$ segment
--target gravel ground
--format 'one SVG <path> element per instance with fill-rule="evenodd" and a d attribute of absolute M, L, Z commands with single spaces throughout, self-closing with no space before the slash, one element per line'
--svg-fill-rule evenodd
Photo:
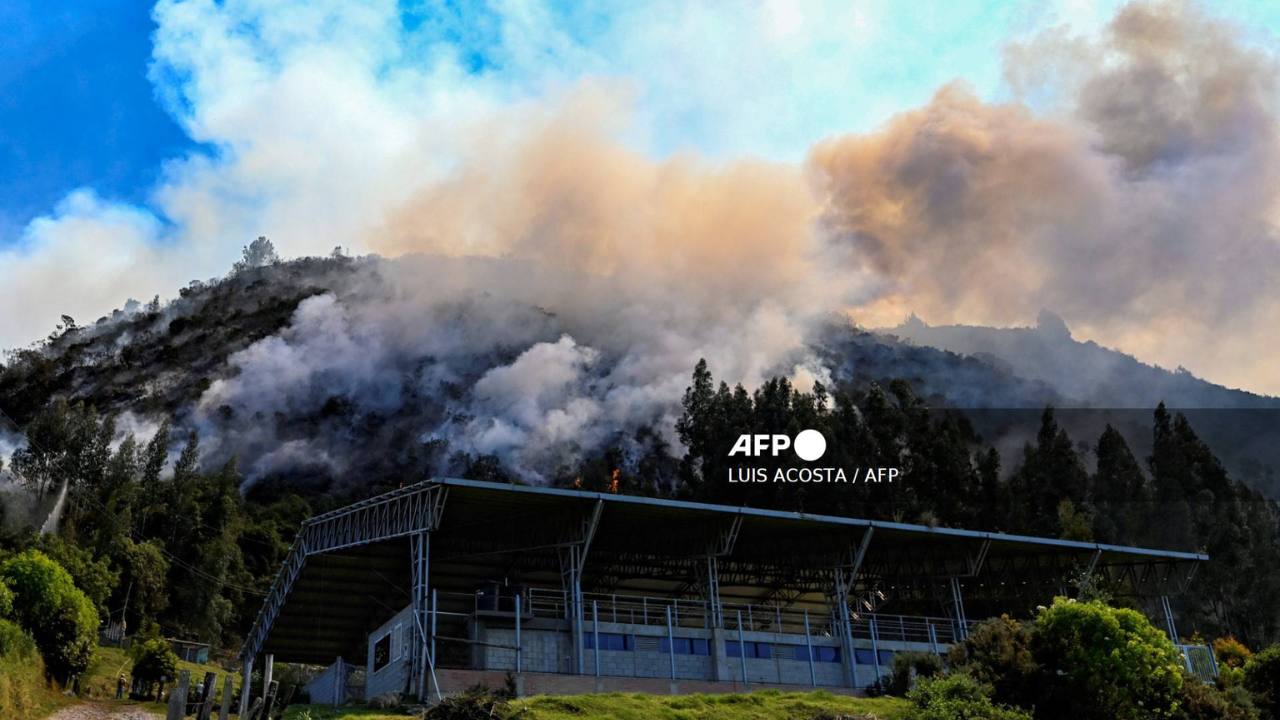
<path fill-rule="evenodd" d="M 151 713 L 135 707 L 122 707 L 96 703 L 86 703 L 66 708 L 51 716 L 47 720 L 156 720 L 164 716 Z"/>

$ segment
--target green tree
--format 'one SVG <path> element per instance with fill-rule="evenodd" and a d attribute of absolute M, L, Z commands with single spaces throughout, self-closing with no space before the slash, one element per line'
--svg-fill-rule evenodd
<path fill-rule="evenodd" d="M 1254 701 L 1266 720 L 1280 720 L 1280 645 L 1274 645 L 1253 655 L 1245 665 L 1244 686 L 1254 695 Z"/>
<path fill-rule="evenodd" d="M 238 273 L 250 269 L 280 263 L 280 258 L 271 241 L 264 236 L 260 236 L 243 248 L 241 260 L 234 263 L 233 271 Z"/>
<path fill-rule="evenodd" d="M 41 535 L 39 547 L 49 558 L 66 570 L 76 587 L 83 591 L 94 605 L 103 619 L 107 617 L 108 610 L 107 603 L 119 582 L 120 572 L 112 568 L 110 562 L 105 558 L 98 559 L 87 549 L 78 546 L 55 534 Z"/>
<path fill-rule="evenodd" d="M 152 638 L 135 644 L 131 649 L 130 654 L 133 661 L 132 674 L 134 681 L 141 684 L 141 692 L 149 697 L 157 683 L 174 681 L 178 674 L 178 658 L 172 651 L 168 642 L 159 638 Z"/>
<path fill-rule="evenodd" d="M 1144 523 L 1150 500 L 1146 478 L 1139 463 L 1121 433 L 1108 424 L 1099 439 L 1096 449 L 1096 469 L 1092 485 L 1094 492 L 1094 504 L 1098 511 L 1095 523 L 1097 540 L 1109 543 L 1131 543 L 1144 529 Z"/>
<path fill-rule="evenodd" d="M 1133 610 L 1111 608 L 1099 602 L 1080 602 L 1058 597 L 1051 607 L 1041 611 L 1035 622 L 1031 644 L 1032 655 L 1041 668 L 1037 707 L 1041 717 L 1080 720 L 1142 720 L 1173 715 L 1183 680 L 1181 657 L 1171 641 L 1141 614 Z"/>
<path fill-rule="evenodd" d="M 1005 615 L 998 618 L 991 618 L 974 624 L 966 638 L 950 650 L 948 658 L 952 667 L 972 677 L 985 687 L 995 701 L 1012 705 L 1030 707 L 1035 704 L 1039 668 L 1031 656 L 1031 630 L 1016 620 Z"/>
<path fill-rule="evenodd" d="M 20 625 L 32 634 L 51 674 L 60 680 L 82 672 L 88 667 L 97 640 L 98 614 L 92 602 L 74 583 L 67 571 L 38 550 L 29 550 L 0 564 L 0 578 L 8 582 L 14 593 L 13 614 Z"/>
<path fill-rule="evenodd" d="M 976 680 L 963 674 L 953 674 L 934 678 L 921 679 L 907 696 L 915 708 L 912 720 L 1031 720 L 1031 715 L 1020 709 L 998 705 L 989 698 Z"/>

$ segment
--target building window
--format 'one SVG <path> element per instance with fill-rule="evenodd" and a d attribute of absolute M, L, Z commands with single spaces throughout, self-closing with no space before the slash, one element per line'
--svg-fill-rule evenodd
<path fill-rule="evenodd" d="M 634 651 L 634 639 L 631 635 L 612 633 L 599 633 L 600 650 L 615 651 Z M 594 647 L 596 633 L 584 633 L 583 647 L 587 649 L 593 649 Z"/>
<path fill-rule="evenodd" d="M 403 624 L 396 624 L 393 629 L 391 635 L 391 644 L 394 655 L 391 660 L 398 660 L 402 657 L 403 645 Z"/>
<path fill-rule="evenodd" d="M 373 671 L 376 673 L 390 664 L 392 648 L 391 633 L 388 633 L 376 641 L 373 647 Z"/>
<path fill-rule="evenodd" d="M 674 638 L 674 654 L 709 656 L 709 643 L 707 639 L 689 638 Z M 660 651 L 664 653 L 672 652 L 672 647 L 667 638 L 662 638 L 660 646 Z"/>
<path fill-rule="evenodd" d="M 773 659 L 773 647 L 769 643 L 753 642 L 747 642 L 740 645 L 737 641 L 726 641 L 726 655 L 729 657 L 742 657 L 760 659 Z"/>
<path fill-rule="evenodd" d="M 834 647 L 817 646 L 813 648 L 814 662 L 837 663 L 841 663 L 841 653 L 840 648 Z M 794 659 L 798 661 L 803 661 L 807 662 L 809 659 L 809 650 L 808 646 L 793 646 L 794 650 Z"/>

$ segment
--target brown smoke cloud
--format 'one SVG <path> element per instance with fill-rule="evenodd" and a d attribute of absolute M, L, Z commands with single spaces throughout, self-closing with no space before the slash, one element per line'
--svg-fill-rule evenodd
<path fill-rule="evenodd" d="M 594 278 L 609 278 L 614 291 L 646 296 L 677 291 L 692 304 L 738 307 L 769 299 L 793 310 L 815 306 L 814 290 L 804 286 L 820 274 L 821 242 L 811 229 L 817 206 L 798 167 L 747 159 L 716 167 L 689 153 L 657 161 L 623 147 L 613 134 L 626 120 L 623 100 L 598 85 L 586 85 L 555 104 L 523 107 L 475 130 L 455 173 L 443 181 L 431 184 L 392 215 L 388 223 L 373 233 L 373 249 L 385 253 L 423 252 L 453 256 L 477 255 L 535 261 Z"/>
<path fill-rule="evenodd" d="M 543 284 L 517 273 L 503 282 L 554 311 L 621 319 L 628 303 L 662 306 L 663 323 L 735 323 L 768 306 L 798 341 L 807 318 L 840 308 L 864 326 L 892 326 L 913 310 L 930 323 L 1029 324 L 1043 306 L 1060 313 L 1077 334 L 1169 367 L 1182 365 L 1214 381 L 1276 394 L 1280 381 L 1265 359 L 1280 346 L 1272 330 L 1280 307 L 1268 288 L 1280 258 L 1275 225 L 1276 67 L 1270 55 L 1249 47 L 1234 29 L 1185 4 L 1134 4 L 1122 9 L 1099 38 L 1087 40 L 1058 29 L 1006 49 L 1006 78 L 1017 97 L 1038 98 L 1039 113 L 1025 102 L 985 103 L 959 82 L 942 87 L 926 106 L 898 114 L 875 132 L 826 139 L 799 167 L 751 160 L 716 166 L 689 154 L 656 161 L 625 149 L 616 139 L 625 124 L 627 104 L 595 84 L 578 89 L 561 102 L 520 108 L 475 129 L 452 174 L 427 183 L 370 236 L 374 250 L 499 257 L 569 270 L 577 279 Z M 601 303 L 618 311 L 598 314 Z"/>
<path fill-rule="evenodd" d="M 1056 310 L 1081 335 L 1172 368 L 1181 364 L 1213 380 L 1275 393 L 1280 382 L 1265 359 L 1280 347 L 1271 329 L 1280 314 L 1269 286 L 1280 260 L 1275 223 L 1276 65 L 1270 56 L 1246 46 L 1231 27 L 1208 19 L 1189 4 L 1136 4 L 1123 7 L 1097 42 L 1068 37 L 1061 29 L 1007 50 L 1008 83 L 1018 94 L 1057 97 L 1056 112 L 1037 116 L 1022 103 L 986 104 L 957 83 L 942 88 L 924 108 L 900 114 L 875 134 L 832 139 L 816 146 L 809 161 L 825 200 L 822 225 L 831 242 L 849 246 L 854 263 L 883 278 L 883 291 L 874 301 L 851 309 L 854 317 L 869 325 L 894 325 L 911 310 L 933 323 L 1027 324 L 1041 306 Z"/>

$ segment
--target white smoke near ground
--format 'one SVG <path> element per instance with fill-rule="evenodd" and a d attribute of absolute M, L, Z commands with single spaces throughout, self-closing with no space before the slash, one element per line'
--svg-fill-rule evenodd
<path fill-rule="evenodd" d="M 2 339 L 39 337 L 57 312 L 97 314 L 112 297 L 147 297 L 228 267 L 248 238 L 268 233 L 286 257 L 327 251 L 334 245 L 401 258 L 377 266 L 376 279 L 303 301 L 286 330 L 238 353 L 205 393 L 193 418 L 210 442 L 239 453 L 256 472 L 310 465 L 341 470 L 346 460 L 279 418 L 325 417 L 353 406 L 362 418 L 411 413 L 421 441 L 446 438 L 458 449 L 494 455 L 533 478 L 640 426 L 658 427 L 668 440 L 690 370 L 704 356 L 718 376 L 752 385 L 780 372 L 807 386 L 830 372 L 808 349 L 814 330 L 836 310 L 865 325 L 892 325 L 913 310 L 930 322 L 1021 324 L 1046 306 L 1060 313 L 1075 333 L 1225 382 L 1277 393 L 1280 381 L 1267 359 L 1280 347 L 1272 328 L 1280 313 L 1268 282 L 1280 262 L 1275 227 L 1275 60 L 1191 5 L 1130 5 L 1096 38 L 1058 30 L 1008 48 L 1005 72 L 1014 94 L 1050 98 L 1041 114 L 1022 102 L 987 103 L 962 83 L 945 84 L 926 105 L 899 113 L 874 132 L 826 137 L 803 163 L 637 152 L 634 140 L 650 132 L 650 88 L 623 74 L 568 72 L 599 60 L 535 12 L 502 17 L 501 53 L 516 70 L 506 75 L 468 72 L 451 48 L 427 42 L 403 25 L 396 3 L 163 1 L 158 4 L 154 78 L 163 99 L 193 138 L 216 149 L 170 162 L 153 196 L 154 214 L 81 194 L 30 227 L 20 249 L 3 251 L 4 302 L 25 303 Z M 534 70 L 533 58 L 550 58 L 548 72 Z"/>

